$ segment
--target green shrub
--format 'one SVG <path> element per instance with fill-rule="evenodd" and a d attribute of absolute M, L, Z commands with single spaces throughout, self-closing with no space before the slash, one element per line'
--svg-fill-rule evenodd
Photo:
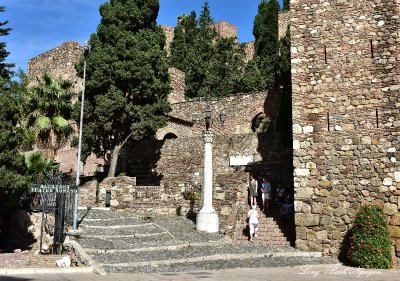
<path fill-rule="evenodd" d="M 390 268 L 392 265 L 391 246 L 388 227 L 381 207 L 373 205 L 365 205 L 357 212 L 350 238 L 350 242 L 347 256 L 350 262 L 355 266 L 366 268 Z"/>

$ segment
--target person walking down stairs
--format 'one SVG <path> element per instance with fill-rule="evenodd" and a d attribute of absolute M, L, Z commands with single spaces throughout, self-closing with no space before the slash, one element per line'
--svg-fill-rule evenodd
<path fill-rule="evenodd" d="M 253 241 L 253 235 L 255 239 L 256 238 L 259 227 L 259 215 L 256 208 L 257 207 L 256 205 L 252 205 L 247 217 L 248 217 L 249 233 L 249 241 Z"/>

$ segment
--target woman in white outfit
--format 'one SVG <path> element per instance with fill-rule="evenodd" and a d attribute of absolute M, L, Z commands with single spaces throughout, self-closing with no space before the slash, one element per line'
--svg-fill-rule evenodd
<path fill-rule="evenodd" d="M 257 238 L 257 234 L 259 227 L 259 215 L 256 209 L 256 205 L 254 205 L 253 204 L 252 209 L 250 209 L 248 213 L 249 225 L 250 232 L 249 233 L 249 240 L 252 241 L 253 239 L 253 234 L 255 238 L 256 236 Z"/>

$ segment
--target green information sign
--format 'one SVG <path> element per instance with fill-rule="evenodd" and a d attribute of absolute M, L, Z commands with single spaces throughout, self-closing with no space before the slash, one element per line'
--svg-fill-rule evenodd
<path fill-rule="evenodd" d="M 78 191 L 78 187 L 75 185 L 61 185 L 43 184 L 31 184 L 30 188 L 31 192 L 40 193 L 52 193 L 50 192 L 59 193 L 77 193 Z"/>

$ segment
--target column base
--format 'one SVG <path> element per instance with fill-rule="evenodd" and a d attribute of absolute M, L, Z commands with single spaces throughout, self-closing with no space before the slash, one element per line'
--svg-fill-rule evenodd
<path fill-rule="evenodd" d="M 207 213 L 203 213 L 201 212 L 197 214 L 196 221 L 196 230 L 198 231 L 202 231 L 210 233 L 218 233 L 219 231 L 219 219 L 218 215 L 215 211 L 213 212 Z"/>

